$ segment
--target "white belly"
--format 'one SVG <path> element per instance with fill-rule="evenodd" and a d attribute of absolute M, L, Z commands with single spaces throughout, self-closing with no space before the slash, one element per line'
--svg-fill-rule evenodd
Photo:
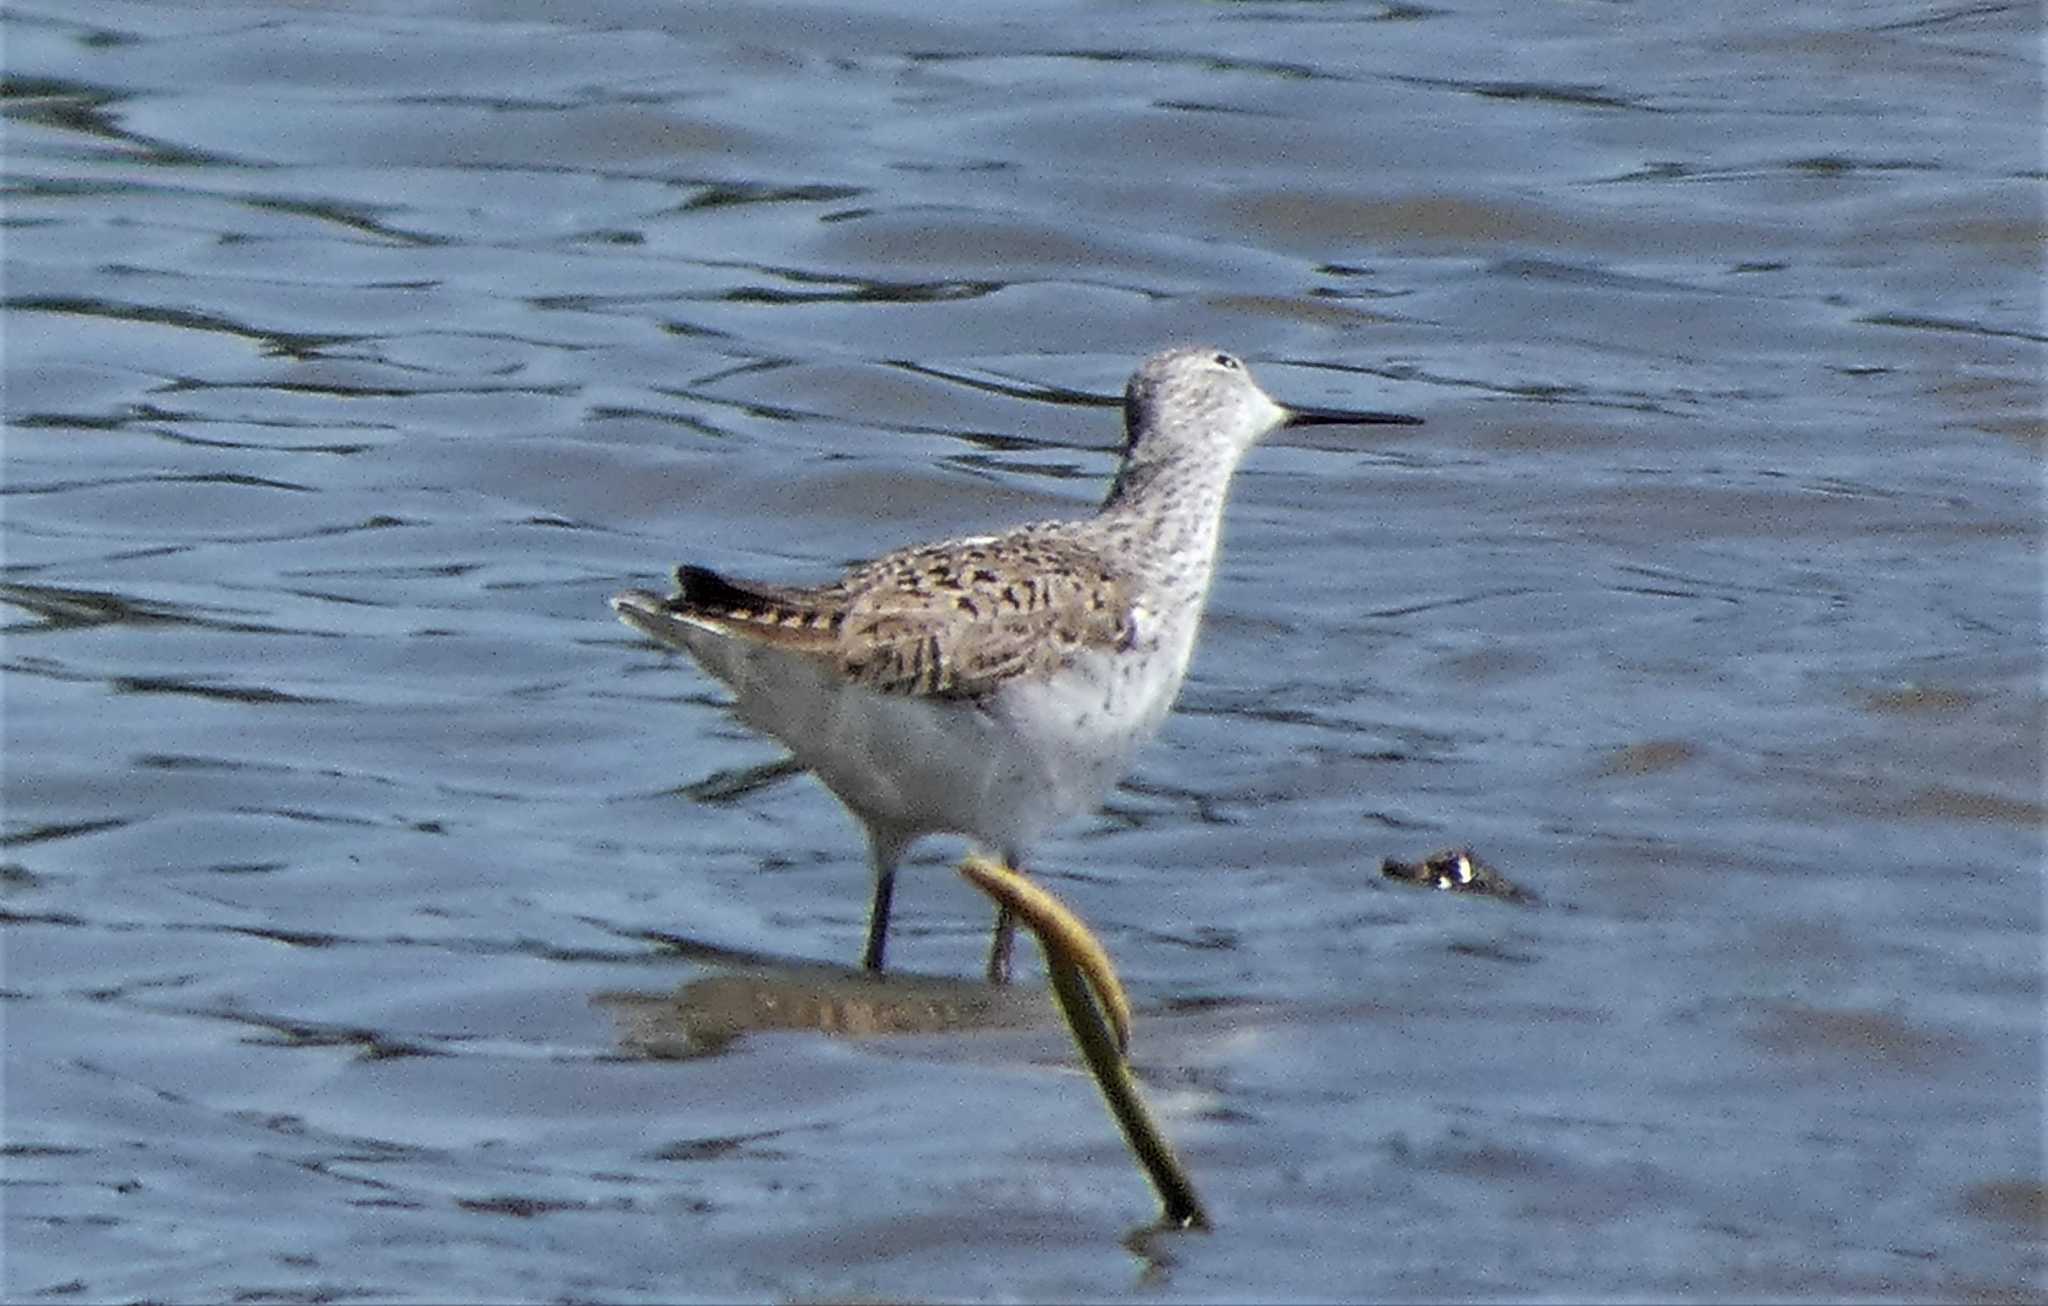
<path fill-rule="evenodd" d="M 965 834 L 996 852 L 1018 854 L 1057 824 L 1098 806 L 1166 716 L 1181 683 L 1192 638 L 1151 645 L 1143 656 L 1089 652 L 1051 678 L 1012 682 L 980 700 L 904 696 L 850 685 L 822 660 L 708 636 L 691 641 L 699 662 L 734 690 L 739 719 L 779 740 L 868 825 L 906 838 L 942 832 Z"/>

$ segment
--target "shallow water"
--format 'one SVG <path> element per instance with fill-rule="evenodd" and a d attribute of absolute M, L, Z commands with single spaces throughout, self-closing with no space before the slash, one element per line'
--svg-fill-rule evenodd
<path fill-rule="evenodd" d="M 2025 1298 L 2043 1291 L 2042 1070 L 2042 203 L 2037 12 L 2028 7 L 1060 5 L 933 16 L 913 5 L 166 4 L 26 1 L 6 30 L 5 1264 L 6 1298 Z M 1140 1005 L 1136 1063 L 1218 1221 L 1213 1235 L 1144 1235 L 1152 1202 L 1036 988 L 974 985 L 988 912 L 933 842 L 897 898 L 894 981 L 849 976 L 866 920 L 860 841 L 830 799 L 727 717 L 709 683 L 612 622 L 603 600 L 684 560 L 794 580 L 911 540 L 1089 509 L 1112 469 L 1117 388 L 1145 352 L 1195 338 L 1242 351 L 1283 400 L 1414 410 L 1427 426 L 1281 434 L 1240 476 L 1206 635 L 1180 709 L 1107 810 L 1040 849 L 1040 876 L 1100 930 Z M 1526 909 L 1386 883 L 1378 863 L 1461 842 L 1541 897 Z"/>

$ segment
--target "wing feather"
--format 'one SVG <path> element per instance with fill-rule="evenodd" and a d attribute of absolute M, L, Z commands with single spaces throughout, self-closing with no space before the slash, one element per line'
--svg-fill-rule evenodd
<path fill-rule="evenodd" d="M 1132 633 L 1127 584 L 1099 554 L 1044 530 L 988 540 L 959 541 L 899 552 L 856 569 L 840 584 L 850 593 L 838 639 L 840 666 L 850 678 L 883 691 L 915 695 L 972 696 L 988 692 L 1007 679 L 1049 676 L 1086 649 L 1111 650 L 1128 646 Z"/>

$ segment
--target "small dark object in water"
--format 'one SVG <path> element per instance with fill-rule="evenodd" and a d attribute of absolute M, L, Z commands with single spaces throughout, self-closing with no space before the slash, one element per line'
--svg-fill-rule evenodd
<path fill-rule="evenodd" d="M 1483 861 L 1468 847 L 1441 850 L 1413 863 L 1387 858 L 1382 861 L 1382 875 L 1389 879 L 1452 892 L 1472 894 L 1526 904 L 1535 904 L 1536 895 L 1510 882 L 1497 870 Z"/>

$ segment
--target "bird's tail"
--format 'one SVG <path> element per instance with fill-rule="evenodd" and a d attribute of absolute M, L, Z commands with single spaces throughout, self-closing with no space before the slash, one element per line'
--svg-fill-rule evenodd
<path fill-rule="evenodd" d="M 622 621 L 668 645 L 689 649 L 691 632 L 705 632 L 798 651 L 823 653 L 831 650 L 844 618 L 840 606 L 811 598 L 810 592 L 730 579 L 708 568 L 684 565 L 675 570 L 676 591 L 666 598 L 644 590 L 627 590 L 613 597 L 610 603 Z"/>

